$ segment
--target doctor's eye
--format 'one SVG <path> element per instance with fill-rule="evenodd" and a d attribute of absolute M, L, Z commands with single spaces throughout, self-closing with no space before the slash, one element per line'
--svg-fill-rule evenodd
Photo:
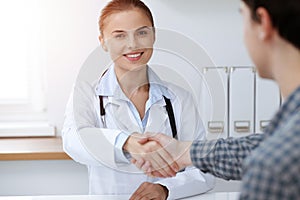
<path fill-rule="evenodd" d="M 138 30 L 138 35 L 142 36 L 143 35 L 147 35 L 149 33 L 147 31 L 143 30 L 139 31 Z"/>
<path fill-rule="evenodd" d="M 125 33 L 122 33 L 114 35 L 114 39 L 121 40 L 126 38 L 126 34 Z"/>
<path fill-rule="evenodd" d="M 145 29 L 147 28 L 139 30 L 138 30 L 136 34 L 138 37 L 146 37 L 150 35 L 151 34 L 151 30 L 149 29 Z"/>

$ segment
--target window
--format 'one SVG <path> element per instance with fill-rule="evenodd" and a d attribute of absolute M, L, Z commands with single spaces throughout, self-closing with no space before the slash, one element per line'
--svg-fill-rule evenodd
<path fill-rule="evenodd" d="M 1 23 L 0 51 L 0 136 L 29 136 L 54 135 L 54 128 L 49 126 L 46 122 L 46 111 L 44 98 L 43 73 L 41 60 L 43 53 L 41 46 L 42 38 L 40 32 L 41 17 L 38 0 L 0 0 L 0 25 Z"/>

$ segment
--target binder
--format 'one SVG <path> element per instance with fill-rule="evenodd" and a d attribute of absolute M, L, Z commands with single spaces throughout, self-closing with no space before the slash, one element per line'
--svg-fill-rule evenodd
<path fill-rule="evenodd" d="M 229 105 L 229 137 L 242 137 L 254 133 L 254 122 L 255 118 L 254 114 L 255 102 L 255 71 L 253 67 L 230 67 L 229 74 L 229 102 L 228 107 Z"/>
<path fill-rule="evenodd" d="M 228 67 L 207 67 L 203 69 L 203 79 L 201 91 L 202 93 L 200 102 L 201 102 L 201 110 L 203 118 L 202 119 L 206 130 L 206 134 L 207 139 L 227 138 L 228 134 L 228 112 L 227 108 L 228 100 L 227 102 L 228 96 Z"/>
<path fill-rule="evenodd" d="M 276 112 L 279 108 L 281 104 L 281 97 L 280 93 L 279 88 L 275 82 L 271 80 L 265 79 L 260 78 L 257 74 L 256 77 L 256 97 L 255 118 L 255 132 L 258 133 L 263 133 L 264 129 L 265 129 Z"/>

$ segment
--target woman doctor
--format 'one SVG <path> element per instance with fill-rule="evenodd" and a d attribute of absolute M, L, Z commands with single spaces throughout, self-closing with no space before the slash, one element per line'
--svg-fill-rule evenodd
<path fill-rule="evenodd" d="M 190 94 L 186 91 L 174 85 L 162 81 L 147 64 L 152 55 L 155 36 L 153 17 L 148 7 L 141 0 L 111 0 L 102 11 L 99 22 L 100 34 L 99 39 L 104 50 L 109 53 L 113 63 L 103 75 L 99 74 L 99 81 L 93 85 L 83 84 L 75 88 L 67 106 L 64 126 L 62 132 L 64 151 L 76 161 L 88 166 L 89 176 L 89 194 L 132 194 L 138 191 L 137 199 L 172 199 L 185 197 L 206 192 L 212 188 L 214 184 L 213 176 L 201 172 L 193 167 L 187 168 L 181 172 L 177 173 L 175 177 L 170 177 L 173 175 L 167 167 L 161 176 L 167 176 L 171 178 L 150 178 L 142 173 L 133 173 L 130 169 L 136 167 L 130 163 L 130 158 L 136 158 L 140 155 L 145 155 L 149 150 L 161 149 L 159 143 L 153 142 L 142 145 L 137 142 L 144 132 L 162 132 L 182 140 L 204 139 L 205 135 L 204 128 Z M 105 139 L 94 143 L 105 158 L 101 163 L 87 151 L 80 141 L 78 132 L 90 131 L 101 134 Z M 73 99 L 80 97 L 80 103 L 73 105 Z M 148 155 L 153 157 L 158 156 L 154 153 Z M 158 161 L 163 158 L 155 157 Z M 175 172 L 177 165 L 173 165 Z M 180 133 L 189 133 L 184 135 Z"/>

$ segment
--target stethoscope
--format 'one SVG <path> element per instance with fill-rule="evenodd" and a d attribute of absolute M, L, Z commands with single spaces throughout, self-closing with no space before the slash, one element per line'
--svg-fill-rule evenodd
<path fill-rule="evenodd" d="M 177 131 L 175 119 L 173 110 L 172 105 L 170 99 L 169 99 L 164 96 L 162 97 L 164 98 L 166 105 L 166 110 L 168 115 L 171 128 L 172 132 L 173 138 L 177 139 Z M 99 96 L 100 110 L 100 115 L 102 123 L 104 128 L 107 128 L 105 117 L 106 114 L 103 102 L 103 97 L 105 96 Z M 102 75 L 101 77 L 105 74 L 106 70 Z"/>
<path fill-rule="evenodd" d="M 103 96 L 99 96 L 100 104 L 100 115 L 102 123 L 104 128 L 107 128 L 105 117 L 106 112 L 105 111 L 103 103 Z"/>
<path fill-rule="evenodd" d="M 172 105 L 170 99 L 169 99 L 164 96 L 162 97 L 164 98 L 166 105 L 166 110 L 168 115 L 171 128 L 172 132 L 173 138 L 177 139 L 177 131 L 175 119 L 173 110 Z M 107 128 L 105 117 L 106 114 L 103 102 L 103 97 L 105 96 L 99 96 L 100 110 L 100 115 L 102 123 L 104 128 Z"/>

